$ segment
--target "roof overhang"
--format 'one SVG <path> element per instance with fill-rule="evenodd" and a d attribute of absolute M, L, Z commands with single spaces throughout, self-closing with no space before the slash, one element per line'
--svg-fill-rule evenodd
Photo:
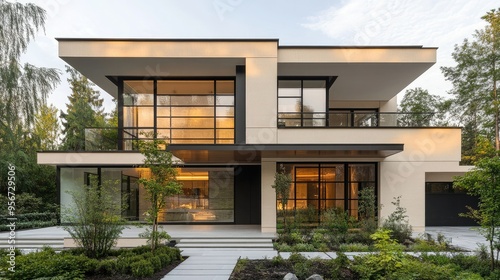
<path fill-rule="evenodd" d="M 306 159 L 331 158 L 368 158 L 381 159 L 396 154 L 404 150 L 404 144 L 297 144 L 258 144 L 212 145 L 188 145 L 170 144 L 168 149 L 173 155 L 181 160 L 186 164 L 225 164 L 229 163 L 250 164 L 260 163 L 263 158 L 291 158 L 303 160 Z"/>
<path fill-rule="evenodd" d="M 233 39 L 222 40 L 212 39 L 204 40 L 168 39 L 71 39 L 58 38 L 60 57 L 112 96 L 116 97 L 117 87 L 114 82 L 117 77 L 193 77 L 235 76 L 235 65 L 246 65 L 246 58 L 277 58 L 278 66 L 278 76 L 334 76 L 338 77 L 330 91 L 331 100 L 367 100 L 382 101 L 391 99 L 436 62 L 436 48 L 424 48 L 420 46 L 376 46 L 372 47 L 304 46 L 278 46 L 278 40 L 274 39 Z"/>
<path fill-rule="evenodd" d="M 280 47 L 278 61 L 278 73 L 282 76 L 326 76 L 337 76 L 335 82 L 330 89 L 330 99 L 339 101 L 382 101 L 391 99 L 432 66 L 436 61 L 436 48 L 425 48 L 421 46 L 375 46 L 371 47 Z"/>

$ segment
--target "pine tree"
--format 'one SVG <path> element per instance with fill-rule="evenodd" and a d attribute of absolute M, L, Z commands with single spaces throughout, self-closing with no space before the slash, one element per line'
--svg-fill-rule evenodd
<path fill-rule="evenodd" d="M 63 149 L 68 150 L 85 150 L 85 129 L 105 126 L 105 114 L 102 109 L 103 99 L 100 99 L 99 92 L 92 87 L 96 86 L 84 76 L 74 69 L 66 65 L 66 72 L 71 76 L 68 79 L 72 92 L 69 98 L 69 104 L 66 104 L 67 108 L 66 113 L 61 112 L 61 116 L 63 125 Z"/>

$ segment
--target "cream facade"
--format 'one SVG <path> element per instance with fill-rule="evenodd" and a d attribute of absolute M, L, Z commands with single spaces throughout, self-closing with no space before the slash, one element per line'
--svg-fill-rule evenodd
<path fill-rule="evenodd" d="M 102 181 L 109 173 L 121 178 L 122 193 L 134 197 L 126 215 L 140 220 L 145 206 L 143 189 L 135 182 L 142 174 L 138 168 L 143 158 L 134 148 L 136 141 L 147 138 L 140 132 L 150 132 L 170 142 L 168 147 L 181 167 L 179 177 L 184 186 L 184 193 L 170 200 L 163 214 L 164 222 L 258 224 L 264 232 L 276 232 L 277 200 L 272 186 L 277 166 L 284 165 L 293 176 L 292 197 L 288 207 L 295 210 L 312 209 L 319 214 L 327 208 L 340 207 L 356 217 L 359 189 L 375 187 L 381 219 L 393 211 L 393 197 L 401 197 L 402 206 L 407 208 L 410 222 L 416 231 L 424 231 L 429 214 L 426 210 L 426 189 L 431 189 L 430 183 L 451 181 L 453 176 L 465 172 L 469 168 L 460 166 L 461 128 L 433 127 L 431 117 L 397 113 L 397 94 L 436 62 L 436 49 L 417 46 L 377 47 L 280 46 L 278 40 L 154 40 L 132 39 L 58 39 L 60 57 L 118 100 L 119 127 L 111 145 L 101 145 L 105 140 L 99 132 L 89 131 L 89 149 L 77 152 L 42 152 L 38 154 L 38 163 L 58 166 L 62 206 L 70 207 L 71 202 L 63 192 L 85 182 L 85 176 L 96 176 Z"/>

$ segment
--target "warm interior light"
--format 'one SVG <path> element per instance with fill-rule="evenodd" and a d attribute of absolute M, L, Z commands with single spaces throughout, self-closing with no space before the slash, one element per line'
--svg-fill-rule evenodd
<path fill-rule="evenodd" d="M 175 179 L 182 181 L 186 180 L 186 181 L 190 180 L 195 181 L 208 181 L 209 178 L 208 175 L 202 176 L 204 175 L 195 176 L 197 175 L 179 175 L 175 177 L 177 178 Z"/>

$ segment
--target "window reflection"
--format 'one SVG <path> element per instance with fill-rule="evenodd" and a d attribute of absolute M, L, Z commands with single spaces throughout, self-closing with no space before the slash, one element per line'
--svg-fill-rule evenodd
<path fill-rule="evenodd" d="M 234 143 L 234 80 L 126 80 L 123 84 L 123 136 L 125 149 L 135 149 L 134 141 L 145 138 L 139 132 L 146 130 L 155 132 L 160 137 L 168 137 L 169 143 L 198 144 L 226 144 Z M 156 109 L 154 107 L 156 97 Z"/>
<path fill-rule="evenodd" d="M 358 217 L 358 194 L 361 189 L 371 187 L 376 188 L 376 163 L 341 163 L 337 164 L 329 163 L 313 164 L 287 163 L 283 165 L 288 173 L 292 175 L 292 183 L 290 193 L 290 201 L 287 205 L 288 209 L 302 210 L 314 208 L 321 213 L 322 210 L 333 208 L 340 208 L 349 212 L 350 216 Z M 280 202 L 278 199 L 278 209 L 281 209 Z"/>
<path fill-rule="evenodd" d="M 173 222 L 234 222 L 234 171 L 232 170 L 217 168 L 180 168 L 177 179 L 183 186 L 181 194 L 167 198 L 165 207 L 162 211 L 160 217 L 160 221 Z"/>
<path fill-rule="evenodd" d="M 278 125 L 281 127 L 324 127 L 327 123 L 327 100 L 326 79 L 319 79 L 317 80 L 278 80 Z"/>

